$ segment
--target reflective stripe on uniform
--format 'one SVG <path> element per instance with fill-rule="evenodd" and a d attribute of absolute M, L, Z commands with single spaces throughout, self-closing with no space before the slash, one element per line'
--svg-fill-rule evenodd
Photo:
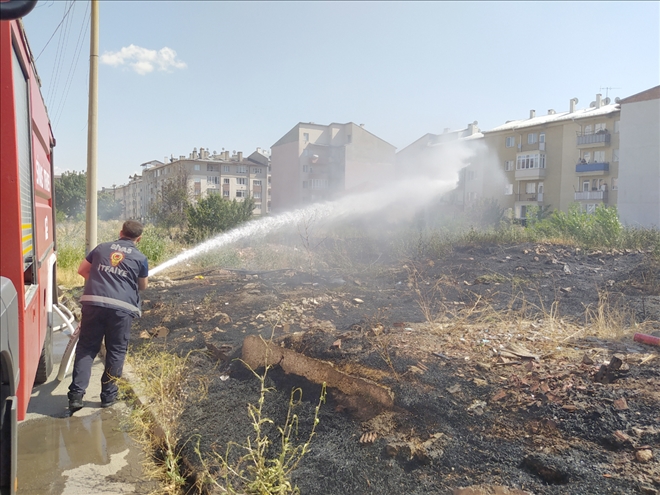
<path fill-rule="evenodd" d="M 112 298 L 108 297 L 93 295 L 83 295 L 80 299 L 81 302 L 98 303 L 102 303 L 128 310 L 136 313 L 141 316 L 140 308 L 126 302 Z"/>

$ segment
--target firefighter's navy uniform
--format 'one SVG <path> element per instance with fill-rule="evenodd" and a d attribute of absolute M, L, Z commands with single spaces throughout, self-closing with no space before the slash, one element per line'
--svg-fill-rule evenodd
<path fill-rule="evenodd" d="M 82 399 L 90 380 L 92 364 L 99 351 L 104 337 L 106 350 L 105 369 L 102 378 L 101 398 L 102 406 L 113 403 L 117 399 L 118 387 L 113 379 L 121 376 L 129 339 L 132 319 L 141 315 L 141 304 L 138 289 L 138 278 L 146 278 L 148 274 L 148 264 L 146 256 L 139 251 L 132 240 L 125 238 L 119 240 L 100 244 L 87 255 L 86 259 L 92 266 L 81 298 L 82 310 L 81 329 L 74 362 L 72 382 L 69 388 L 69 399 Z"/>

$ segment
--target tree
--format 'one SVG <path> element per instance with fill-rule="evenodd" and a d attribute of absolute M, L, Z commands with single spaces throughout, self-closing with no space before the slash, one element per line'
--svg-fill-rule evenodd
<path fill-rule="evenodd" d="M 187 182 L 188 178 L 186 173 L 183 171 L 165 182 L 159 192 L 156 200 L 150 207 L 149 215 L 156 226 L 166 228 L 171 236 L 174 228 L 185 228 L 187 218 L 186 211 L 190 204 L 190 200 Z"/>
<path fill-rule="evenodd" d="M 188 227 L 186 234 L 186 240 L 192 243 L 199 242 L 221 232 L 231 229 L 244 222 L 250 219 L 256 203 L 252 197 L 247 197 L 241 202 L 227 200 L 216 194 L 212 194 L 200 200 L 196 205 L 192 205 L 187 209 Z"/>
<path fill-rule="evenodd" d="M 55 203 L 56 214 L 62 213 L 68 218 L 74 218 L 84 216 L 86 204 L 86 191 L 87 181 L 85 172 L 67 171 L 62 174 L 60 178 L 55 179 L 54 183 Z"/>
<path fill-rule="evenodd" d="M 120 219 L 123 209 L 121 201 L 116 200 L 112 192 L 104 191 L 97 194 L 97 209 L 99 220 L 109 220 Z"/>

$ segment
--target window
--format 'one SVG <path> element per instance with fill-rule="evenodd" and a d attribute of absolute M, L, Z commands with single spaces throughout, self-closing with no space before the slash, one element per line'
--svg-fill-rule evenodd
<path fill-rule="evenodd" d="M 585 152 L 583 155 L 583 158 L 588 164 L 591 160 L 591 152 Z"/>
<path fill-rule="evenodd" d="M 229 197 L 230 193 L 230 191 L 228 190 L 223 190 L 223 197 Z"/>
<path fill-rule="evenodd" d="M 229 173 L 230 171 L 230 166 L 226 165 L 224 165 L 223 168 L 223 172 L 225 173 Z"/>
<path fill-rule="evenodd" d="M 246 185 L 247 181 L 246 178 L 236 178 L 236 180 L 237 184 L 242 185 Z"/>
<path fill-rule="evenodd" d="M 314 179 L 310 181 L 311 183 L 311 188 L 314 189 L 324 189 L 328 187 L 328 180 L 326 179 Z"/>
<path fill-rule="evenodd" d="M 586 125 L 584 128 L 584 134 L 586 135 L 593 134 L 593 130 L 592 125 Z"/>
<path fill-rule="evenodd" d="M 587 204 L 586 206 L 586 210 L 587 214 L 594 214 L 596 209 L 596 204 Z"/>
<path fill-rule="evenodd" d="M 475 192 L 469 192 L 467 195 L 467 200 L 471 202 L 476 200 L 477 198 L 477 193 Z"/>
<path fill-rule="evenodd" d="M 208 176 L 207 179 L 207 183 L 210 184 L 214 184 L 218 185 L 220 183 L 219 180 L 220 178 L 216 176 Z"/>
<path fill-rule="evenodd" d="M 509 184 L 511 183 L 507 184 L 506 183 L 505 190 L 505 195 L 512 195 L 513 193 L 513 184 Z"/>
<path fill-rule="evenodd" d="M 597 163 L 604 163 L 605 161 L 605 151 L 595 151 L 594 154 L 594 161 Z"/>
<path fill-rule="evenodd" d="M 197 171 L 201 170 L 200 169 L 200 165 L 199 164 L 195 164 L 194 166 L 194 170 Z"/>
<path fill-rule="evenodd" d="M 223 184 L 229 185 L 230 183 L 230 178 L 224 178 L 223 180 Z"/>
<path fill-rule="evenodd" d="M 302 184 L 303 189 L 305 189 L 309 188 L 309 181 L 303 181 Z"/>
<path fill-rule="evenodd" d="M 618 178 L 612 178 L 612 190 L 618 190 Z"/>
<path fill-rule="evenodd" d="M 305 172 L 305 173 L 309 171 L 309 166 L 307 165 L 303 165 L 303 172 Z"/>
<path fill-rule="evenodd" d="M 466 179 L 469 180 L 474 180 L 476 177 L 476 172 L 472 171 L 467 171 L 466 174 Z"/>
<path fill-rule="evenodd" d="M 261 193 L 259 192 L 255 192 L 253 195 L 254 198 L 256 199 L 260 199 L 261 197 Z"/>
<path fill-rule="evenodd" d="M 544 151 L 545 149 L 545 133 L 540 133 L 539 136 L 539 150 Z"/>
<path fill-rule="evenodd" d="M 514 147 L 515 145 L 515 137 L 507 137 L 505 141 L 505 146 L 508 148 Z"/>
<path fill-rule="evenodd" d="M 237 190 L 235 196 L 238 198 L 246 197 L 246 191 L 242 190 Z"/>
<path fill-rule="evenodd" d="M 525 192 L 528 194 L 532 194 L 536 193 L 536 183 L 534 182 L 530 182 L 525 184 Z"/>
<path fill-rule="evenodd" d="M 207 164 L 207 171 L 217 171 L 217 166 L 211 164 Z"/>
<path fill-rule="evenodd" d="M 237 173 L 247 173 L 248 171 L 248 167 L 246 166 L 237 166 Z"/>
<path fill-rule="evenodd" d="M 546 168 L 546 158 L 545 154 L 535 153 L 537 154 L 521 154 L 517 156 L 516 170 L 533 169 L 542 169 Z"/>
<path fill-rule="evenodd" d="M 606 123 L 597 123 L 595 126 L 595 132 L 598 133 L 602 133 L 606 131 Z"/>
<path fill-rule="evenodd" d="M 260 186 L 262 185 L 262 181 L 260 180 L 253 180 L 253 186 Z"/>
<path fill-rule="evenodd" d="M 618 162 L 619 160 L 619 150 L 617 149 L 613 149 L 612 152 L 612 161 L 614 162 Z"/>
<path fill-rule="evenodd" d="M 590 181 L 588 180 L 584 180 L 582 186 L 582 191 L 584 192 L 588 192 L 590 187 Z"/>
<path fill-rule="evenodd" d="M 504 170 L 507 171 L 512 171 L 513 169 L 513 163 L 515 163 L 511 160 L 507 160 L 506 162 L 505 160 Z"/>
<path fill-rule="evenodd" d="M 252 171 L 252 173 L 256 174 L 260 174 L 262 173 L 262 169 L 260 168 L 253 168 Z"/>
<path fill-rule="evenodd" d="M 352 143 L 352 134 L 347 134 L 347 143 Z"/>
<path fill-rule="evenodd" d="M 528 138 L 527 140 L 528 144 L 534 144 L 536 143 L 538 139 L 538 135 L 535 133 L 529 133 L 527 137 Z"/>
<path fill-rule="evenodd" d="M 309 133 L 303 133 L 303 138 L 304 142 L 309 142 Z"/>

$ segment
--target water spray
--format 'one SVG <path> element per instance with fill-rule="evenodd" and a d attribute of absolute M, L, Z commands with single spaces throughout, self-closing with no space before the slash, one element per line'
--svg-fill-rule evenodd
<path fill-rule="evenodd" d="M 414 210 L 421 208 L 440 195 L 449 191 L 455 187 L 459 169 L 465 166 L 464 161 L 472 154 L 463 151 L 458 159 L 455 155 L 443 168 L 439 165 L 435 175 L 441 171 L 444 176 L 450 178 L 438 179 L 414 177 L 400 180 L 373 191 L 346 196 L 334 201 L 316 203 L 306 207 L 249 222 L 212 238 L 191 249 L 184 252 L 150 270 L 150 277 L 163 271 L 191 258 L 249 237 L 259 238 L 284 227 L 297 224 L 307 218 L 318 220 L 340 220 L 389 209 L 396 206 L 397 211 L 403 208 Z"/>

